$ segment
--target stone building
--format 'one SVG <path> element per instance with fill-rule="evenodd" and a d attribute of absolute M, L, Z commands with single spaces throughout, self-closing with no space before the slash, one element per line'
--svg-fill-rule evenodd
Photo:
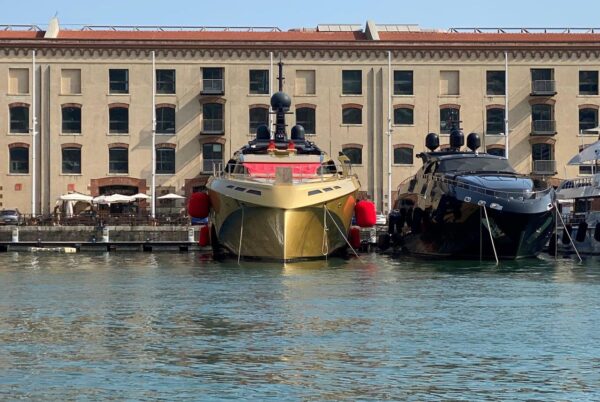
<path fill-rule="evenodd" d="M 362 182 L 364 194 L 374 200 L 379 211 L 387 211 L 389 194 L 421 166 L 416 154 L 424 150 L 424 136 L 429 132 L 441 133 L 441 145 L 448 144 L 448 120 L 458 118 L 465 133 L 478 132 L 487 152 L 505 154 L 505 108 L 508 103 L 509 160 L 519 172 L 555 179 L 592 173 L 593 165 L 566 166 L 568 159 L 597 138 L 599 98 L 600 35 L 593 30 L 427 30 L 411 25 L 326 25 L 311 29 L 244 28 L 226 29 L 155 27 L 88 27 L 66 31 L 53 19 L 47 28 L 6 26 L 0 33 L 0 156 L 0 208 L 18 208 L 25 213 L 49 213 L 59 195 L 72 191 L 89 194 L 151 192 L 154 151 L 157 195 L 169 190 L 184 195 L 202 188 L 216 163 L 226 162 L 237 149 L 251 139 L 257 126 L 269 121 L 269 96 L 276 81 L 270 63 L 284 60 L 285 90 L 292 96 L 292 111 L 287 124 L 302 123 L 313 142 L 332 155 L 342 151 L 350 157 Z M 153 104 L 157 115 L 153 147 Z M 504 71 L 508 64 L 508 86 Z"/>

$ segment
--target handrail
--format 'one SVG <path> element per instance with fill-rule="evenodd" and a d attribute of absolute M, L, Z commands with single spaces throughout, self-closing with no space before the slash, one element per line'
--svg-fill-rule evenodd
<path fill-rule="evenodd" d="M 497 198 L 516 199 L 523 198 L 520 200 L 531 199 L 536 199 L 549 193 L 553 189 L 550 187 L 540 191 L 522 190 L 516 190 L 512 191 L 508 190 L 496 190 L 460 181 L 437 176 L 432 176 L 431 180 L 470 190 L 479 193 L 493 196 Z M 423 175 L 422 179 L 427 179 Z"/>
<path fill-rule="evenodd" d="M 586 178 L 581 178 L 569 179 L 565 180 L 559 185 L 558 190 L 576 188 L 592 186 L 593 185 L 592 178 L 593 177 L 584 177 Z"/>
<path fill-rule="evenodd" d="M 337 179 L 350 177 L 354 175 L 351 165 L 348 168 L 347 174 L 344 175 L 340 163 L 334 163 L 337 173 L 326 173 L 324 168 L 331 169 L 332 165 L 329 163 L 320 163 L 319 173 L 307 175 L 302 174 L 294 175 L 292 180 L 295 182 L 306 182 L 318 180 L 325 182 L 339 180 Z M 276 174 L 252 175 L 246 172 L 228 172 L 223 169 L 223 164 L 213 164 L 213 176 L 221 178 L 236 179 L 252 181 L 264 183 L 270 183 L 276 181 Z"/>

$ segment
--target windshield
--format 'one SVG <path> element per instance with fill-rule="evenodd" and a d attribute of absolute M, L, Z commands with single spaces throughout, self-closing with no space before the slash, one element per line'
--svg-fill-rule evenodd
<path fill-rule="evenodd" d="M 17 214 L 16 211 L 12 210 L 2 210 L 4 211 L 0 211 L 0 216 L 4 216 L 15 215 Z"/>
<path fill-rule="evenodd" d="M 506 159 L 494 158 L 487 157 L 481 156 L 483 157 L 459 157 L 457 158 L 440 160 L 437 170 L 439 172 L 445 173 L 450 172 L 499 172 L 514 173 L 514 171 Z"/>

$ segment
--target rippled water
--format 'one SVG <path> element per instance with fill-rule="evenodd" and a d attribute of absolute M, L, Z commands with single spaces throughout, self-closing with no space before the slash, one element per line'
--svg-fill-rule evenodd
<path fill-rule="evenodd" d="M 600 400 L 600 270 L 597 258 L 580 265 L 570 260 L 532 260 L 496 266 L 477 262 L 431 262 L 389 259 L 383 256 L 364 256 L 365 262 L 336 260 L 285 265 L 260 263 L 213 262 L 193 253 L 116 253 L 112 254 L 42 255 L 23 253 L 0 253 L 0 399 L 14 398 L 53 399 L 224 399 L 228 398 L 289 400 L 390 399 L 415 400 Z"/>

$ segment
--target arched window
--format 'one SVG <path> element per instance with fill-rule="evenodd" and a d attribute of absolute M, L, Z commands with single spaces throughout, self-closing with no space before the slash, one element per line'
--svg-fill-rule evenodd
<path fill-rule="evenodd" d="M 249 110 L 249 132 L 252 134 L 256 134 L 257 128 L 262 125 L 268 125 L 268 108 L 264 107 L 251 107 Z"/>
<path fill-rule="evenodd" d="M 223 134 L 224 132 L 223 108 L 223 104 L 217 103 L 204 103 L 203 106 L 203 127 L 202 131 L 206 134 Z"/>
<path fill-rule="evenodd" d="M 175 149 L 170 146 L 159 145 L 156 149 L 156 174 L 175 174 Z"/>
<path fill-rule="evenodd" d="M 553 105 L 547 104 L 533 104 L 532 107 L 532 133 L 544 135 L 545 134 L 555 134 L 555 122 L 553 118 L 554 115 L 553 110 Z"/>
<path fill-rule="evenodd" d="M 13 146 L 11 147 L 9 144 L 9 173 L 14 174 L 29 174 L 29 157 L 28 146 L 23 145 Z"/>
<path fill-rule="evenodd" d="M 81 106 L 68 105 L 70 106 L 62 106 L 62 133 L 68 133 L 77 134 L 81 133 Z"/>
<path fill-rule="evenodd" d="M 29 133 L 29 106 L 21 104 L 17 106 L 10 106 L 9 112 L 10 116 L 10 133 Z"/>
<path fill-rule="evenodd" d="M 64 146 L 62 149 L 62 174 L 81 174 L 81 147 L 75 146 Z"/>
<path fill-rule="evenodd" d="M 505 156 L 505 151 L 503 147 L 501 147 L 495 146 L 497 147 L 492 147 L 487 149 L 487 153 L 491 155 L 503 157 Z"/>
<path fill-rule="evenodd" d="M 362 124 L 362 109 L 357 107 L 344 107 L 342 113 L 342 124 L 353 124 L 357 125 Z"/>
<path fill-rule="evenodd" d="M 499 134 L 504 132 L 504 109 L 500 108 L 491 108 L 486 110 L 486 134 Z"/>
<path fill-rule="evenodd" d="M 219 143 L 205 143 L 202 148 L 203 162 L 203 173 L 212 172 L 214 167 L 223 164 L 223 145 Z"/>
<path fill-rule="evenodd" d="M 580 108 L 579 111 L 579 131 L 587 130 L 598 127 L 598 109 L 592 108 Z"/>
<path fill-rule="evenodd" d="M 110 147 L 109 150 L 109 173 L 114 174 L 124 174 L 128 173 L 128 148 L 124 147 Z"/>
<path fill-rule="evenodd" d="M 444 107 L 440 109 L 440 132 L 449 134 L 453 123 L 459 124 L 460 120 L 460 109 L 456 107 Z"/>
<path fill-rule="evenodd" d="M 305 107 L 300 107 L 296 109 L 296 124 L 302 125 L 305 130 L 306 134 L 316 134 L 316 117 L 315 108 Z"/>
<path fill-rule="evenodd" d="M 116 134 L 125 134 L 129 132 L 129 119 L 128 108 L 119 106 L 117 107 L 111 107 L 109 110 L 109 133 Z"/>
<path fill-rule="evenodd" d="M 414 125 L 414 111 L 412 108 L 404 107 L 398 107 L 394 109 L 394 125 Z"/>
<path fill-rule="evenodd" d="M 175 108 L 172 106 L 161 106 L 156 108 L 156 134 L 175 134 L 176 129 L 175 116 Z"/>
<path fill-rule="evenodd" d="M 556 162 L 554 159 L 554 148 L 553 144 L 547 143 L 533 143 L 532 148 L 533 173 L 538 174 L 553 175 L 556 171 Z"/>
<path fill-rule="evenodd" d="M 408 146 L 399 146 L 394 148 L 393 163 L 396 164 L 400 164 L 411 165 L 414 163 L 413 158 L 413 148 Z"/>
<path fill-rule="evenodd" d="M 345 156 L 347 156 L 352 164 L 362 164 L 362 148 L 355 146 L 346 146 L 342 148 L 342 152 L 343 152 Z"/>

